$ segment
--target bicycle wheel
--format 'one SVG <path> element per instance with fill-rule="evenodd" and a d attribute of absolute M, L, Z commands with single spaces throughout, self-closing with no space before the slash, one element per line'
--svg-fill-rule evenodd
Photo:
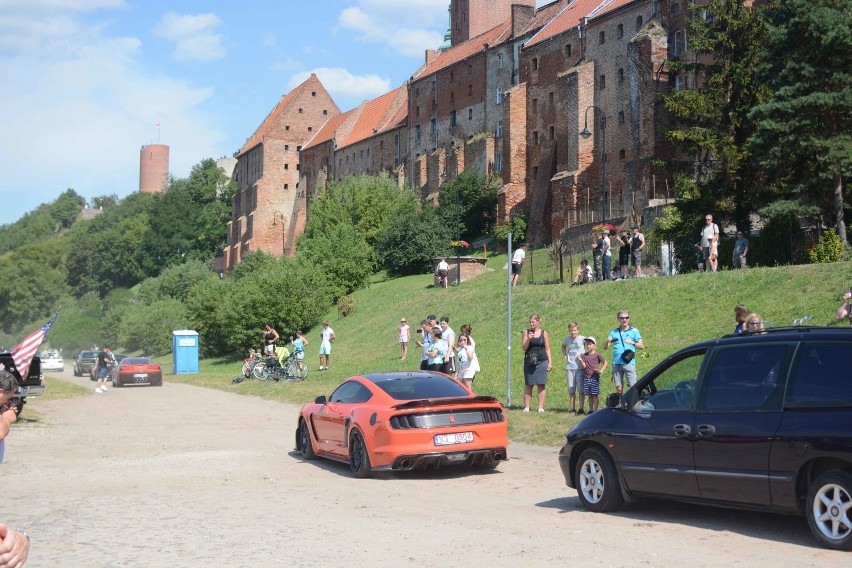
<path fill-rule="evenodd" d="M 265 362 L 260 361 L 255 364 L 252 370 L 252 375 L 255 379 L 259 380 L 264 381 L 268 379 L 268 375 Z"/>
<path fill-rule="evenodd" d="M 287 370 L 288 379 L 292 381 L 301 381 L 305 379 L 308 373 L 308 366 L 301 360 L 295 360 L 288 363 Z"/>

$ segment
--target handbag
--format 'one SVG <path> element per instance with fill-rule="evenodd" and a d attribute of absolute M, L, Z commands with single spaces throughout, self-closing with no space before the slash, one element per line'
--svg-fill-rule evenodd
<path fill-rule="evenodd" d="M 539 359 L 537 349 L 534 351 L 531 349 L 526 352 L 525 357 L 525 364 L 530 367 L 535 367 L 539 364 Z"/>
<path fill-rule="evenodd" d="M 624 340 L 623 336 L 619 328 L 619 334 L 621 337 L 622 344 L 625 345 L 625 349 L 621 355 L 621 359 L 626 363 L 624 364 L 629 364 L 635 357 L 635 351 L 627 349 Z"/>

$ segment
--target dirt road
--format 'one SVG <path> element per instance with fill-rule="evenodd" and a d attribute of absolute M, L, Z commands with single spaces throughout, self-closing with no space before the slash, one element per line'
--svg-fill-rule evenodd
<path fill-rule="evenodd" d="M 804 519 L 648 501 L 617 514 L 599 515 L 582 511 L 575 492 L 564 485 L 554 449 L 512 444 L 509 459 L 494 472 L 474 473 L 447 470 L 427 473 L 385 474 L 366 480 L 352 479 L 346 465 L 323 461 L 305 463 L 293 452 L 296 406 L 168 382 L 164 387 L 112 389 L 106 394 L 45 403 L 44 421 L 14 429 L 7 443 L 6 463 L 0 465 L 0 478 L 6 491 L 2 518 L 29 531 L 33 542 L 28 567 L 317 566 L 474 566 L 716 567 L 720 565 L 849 567 L 850 555 L 819 549 L 811 538 Z M 61 377 L 91 387 L 89 380 L 73 378 L 69 370 Z"/>

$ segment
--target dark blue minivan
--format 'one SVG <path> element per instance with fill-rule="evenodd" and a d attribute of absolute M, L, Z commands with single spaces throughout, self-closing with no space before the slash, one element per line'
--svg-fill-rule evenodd
<path fill-rule="evenodd" d="M 852 328 L 793 327 L 762 330 L 756 333 L 724 337 L 685 348 L 656 366 L 623 395 L 609 395 L 605 408 L 580 421 L 566 436 L 566 443 L 560 451 L 559 462 L 568 486 L 575 488 L 585 509 L 598 512 L 612 511 L 640 496 L 667 498 L 716 505 L 805 515 L 812 532 L 827 548 L 852 550 Z"/>

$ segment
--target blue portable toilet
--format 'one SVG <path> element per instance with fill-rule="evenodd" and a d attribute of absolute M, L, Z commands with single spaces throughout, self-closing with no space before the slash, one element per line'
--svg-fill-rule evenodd
<path fill-rule="evenodd" d="M 199 341 L 198 332 L 191 330 L 178 330 L 173 332 L 173 369 L 175 374 L 199 373 Z"/>

